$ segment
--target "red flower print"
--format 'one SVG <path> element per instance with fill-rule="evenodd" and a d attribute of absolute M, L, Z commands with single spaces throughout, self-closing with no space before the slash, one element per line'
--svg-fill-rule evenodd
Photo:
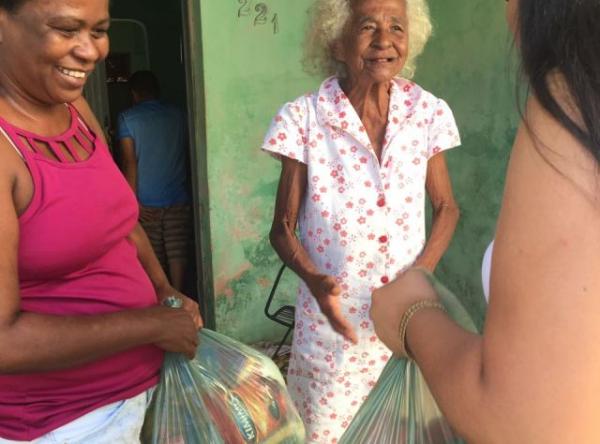
<path fill-rule="evenodd" d="M 320 201 L 320 195 L 318 194 L 313 194 L 312 199 L 315 203 L 316 202 Z"/>
<path fill-rule="evenodd" d="M 318 190 L 322 193 L 326 193 L 327 192 L 327 188 L 326 187 L 322 187 Z"/>
<path fill-rule="evenodd" d="M 346 208 L 351 209 L 355 206 L 354 205 L 352 202 L 347 202 L 346 204 Z"/>
<path fill-rule="evenodd" d="M 273 138 L 272 137 L 269 141 L 270 145 L 276 145 L 277 143 L 277 141 Z"/>
<path fill-rule="evenodd" d="M 323 211 L 322 210 L 321 215 L 324 219 L 327 219 L 329 217 L 330 213 L 327 211 Z"/>
<path fill-rule="evenodd" d="M 338 172 L 337 170 L 332 170 L 330 174 L 331 174 L 331 176 L 335 178 L 336 177 L 337 177 L 339 173 Z"/>
<path fill-rule="evenodd" d="M 278 135 L 278 139 L 282 141 L 285 141 L 287 138 L 286 134 L 281 132 Z"/>
<path fill-rule="evenodd" d="M 361 216 L 361 217 L 357 219 L 357 222 L 362 225 L 366 223 L 366 218 L 363 216 Z"/>
<path fill-rule="evenodd" d="M 419 165 L 421 161 L 419 158 L 414 158 L 412 162 L 415 165 Z"/>

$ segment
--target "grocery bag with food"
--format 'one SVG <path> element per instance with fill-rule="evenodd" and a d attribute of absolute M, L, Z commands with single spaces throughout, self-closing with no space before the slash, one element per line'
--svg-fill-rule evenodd
<path fill-rule="evenodd" d="M 152 402 L 148 410 L 142 434 L 142 443 L 147 444 L 301 444 L 305 442 L 304 426 L 286 390 L 284 381 L 277 367 L 268 357 L 241 343 L 208 329 L 202 329 L 199 333 L 200 344 L 194 360 L 189 361 L 182 355 L 170 353 L 166 355 L 160 382 L 155 391 Z"/>
<path fill-rule="evenodd" d="M 419 368 L 413 360 L 392 358 L 385 367 L 377 383 L 357 413 L 346 431 L 341 438 L 339 444 L 457 444 L 464 442 L 452 430 L 436 403 Z M 475 324 L 457 298 L 430 274 L 429 279 L 450 316 L 465 329 L 473 332 L 477 331 Z"/>

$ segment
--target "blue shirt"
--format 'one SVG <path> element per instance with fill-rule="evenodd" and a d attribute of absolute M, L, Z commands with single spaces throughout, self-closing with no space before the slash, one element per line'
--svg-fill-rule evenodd
<path fill-rule="evenodd" d="M 130 138 L 134 140 L 135 152 L 137 160 L 137 189 L 138 199 L 141 205 L 153 207 L 166 207 L 174 205 L 190 203 L 190 198 L 187 189 L 187 181 L 188 137 L 185 115 L 175 106 L 155 100 L 148 100 L 138 104 L 118 115 L 117 139 Z"/>

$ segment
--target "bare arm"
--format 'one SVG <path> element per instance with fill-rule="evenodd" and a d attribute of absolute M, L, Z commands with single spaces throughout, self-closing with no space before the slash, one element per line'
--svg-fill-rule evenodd
<path fill-rule="evenodd" d="M 270 235 L 271 244 L 284 263 L 291 269 L 305 282 L 320 306 L 322 312 L 329 320 L 333 329 L 351 341 L 356 342 L 356 334 L 350 323 L 343 317 L 339 303 L 338 297 L 341 291 L 334 278 L 319 272 L 295 234 L 299 211 L 302 206 L 307 186 L 307 166 L 297 161 L 284 157 L 282 161 L 282 171 L 277 193 L 274 217 Z"/>
<path fill-rule="evenodd" d="M 153 250 L 149 240 L 141 225 L 138 223 L 128 238 L 135 244 L 137 250 L 138 258 L 149 277 L 156 291 L 157 297 L 161 303 L 167 296 L 178 296 L 182 298 L 183 302 L 183 307 L 192 317 L 197 328 L 203 327 L 203 322 L 197 302 L 184 295 L 171 286 L 170 282 Z"/>
<path fill-rule="evenodd" d="M 197 328 L 203 327 L 203 321 L 196 302 L 179 292 L 171 286 L 166 275 L 161 266 L 141 225 L 138 223 L 131 234 L 129 235 L 129 239 L 134 243 L 137 249 L 138 257 L 144 269 L 148 275 L 156 291 L 159 301 L 169 296 L 173 295 L 181 297 L 183 301 L 183 307 L 192 317 Z M 124 173 L 128 182 L 136 194 L 137 187 L 137 162 L 135 152 L 133 139 L 126 138 L 121 141 L 121 146 L 123 149 Z M 102 138 L 106 142 L 99 123 L 85 100 L 82 96 L 74 104 L 85 119 Z"/>
<path fill-rule="evenodd" d="M 600 432 L 597 426 L 597 413 L 600 409 L 600 284 L 600 216 L 597 163 L 569 134 L 532 99 L 527 110 L 529 128 L 540 138 L 536 142 L 526 127 L 520 129 L 512 154 L 496 239 L 492 272 L 490 304 L 483 337 L 467 334 L 440 311 L 424 310 L 416 314 L 408 327 L 407 342 L 441 407 L 455 428 L 471 443 L 571 442 L 600 442 Z M 400 317 L 389 312 L 403 312 L 407 301 L 430 297 L 431 288 L 414 278 L 414 271 L 402 283 L 402 278 L 374 296 L 374 315 L 376 327 L 394 348 L 393 329 Z"/>
<path fill-rule="evenodd" d="M 415 265 L 434 271 L 438 263 L 451 242 L 459 217 L 459 209 L 453 195 L 451 182 L 446 163 L 444 153 L 439 153 L 430 159 L 428 163 L 426 186 L 433 210 L 431 232 L 428 240 L 420 256 L 416 261 Z"/>
<path fill-rule="evenodd" d="M 122 168 L 124 176 L 135 194 L 137 195 L 137 160 L 135 152 L 135 141 L 131 138 L 127 137 L 120 140 L 119 143 L 121 151 Z"/>
<path fill-rule="evenodd" d="M 114 354 L 135 346 L 154 343 L 166 349 L 192 354 L 195 348 L 195 336 L 192 323 L 185 312 L 158 307 L 96 316 L 53 316 L 21 312 L 20 307 L 17 260 L 19 232 L 18 218 L 13 200 L 13 191 L 18 186 L 14 171 L 22 161 L 6 143 L 0 143 L 0 243 L 4 246 L 0 250 L 0 373 L 20 373 L 45 371 L 72 367 Z"/>

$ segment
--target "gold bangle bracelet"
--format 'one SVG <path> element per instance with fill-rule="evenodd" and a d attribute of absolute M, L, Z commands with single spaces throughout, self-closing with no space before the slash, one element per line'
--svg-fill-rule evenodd
<path fill-rule="evenodd" d="M 427 299 L 429 300 L 422 300 L 412 304 L 405 312 L 402 317 L 400 323 L 399 329 L 399 333 L 402 349 L 403 354 L 410 359 L 413 359 L 409 353 L 406 344 L 406 336 L 408 324 L 412 317 L 419 311 L 423 309 L 430 308 L 439 309 L 445 312 L 446 310 L 444 306 L 438 301 Z"/>

